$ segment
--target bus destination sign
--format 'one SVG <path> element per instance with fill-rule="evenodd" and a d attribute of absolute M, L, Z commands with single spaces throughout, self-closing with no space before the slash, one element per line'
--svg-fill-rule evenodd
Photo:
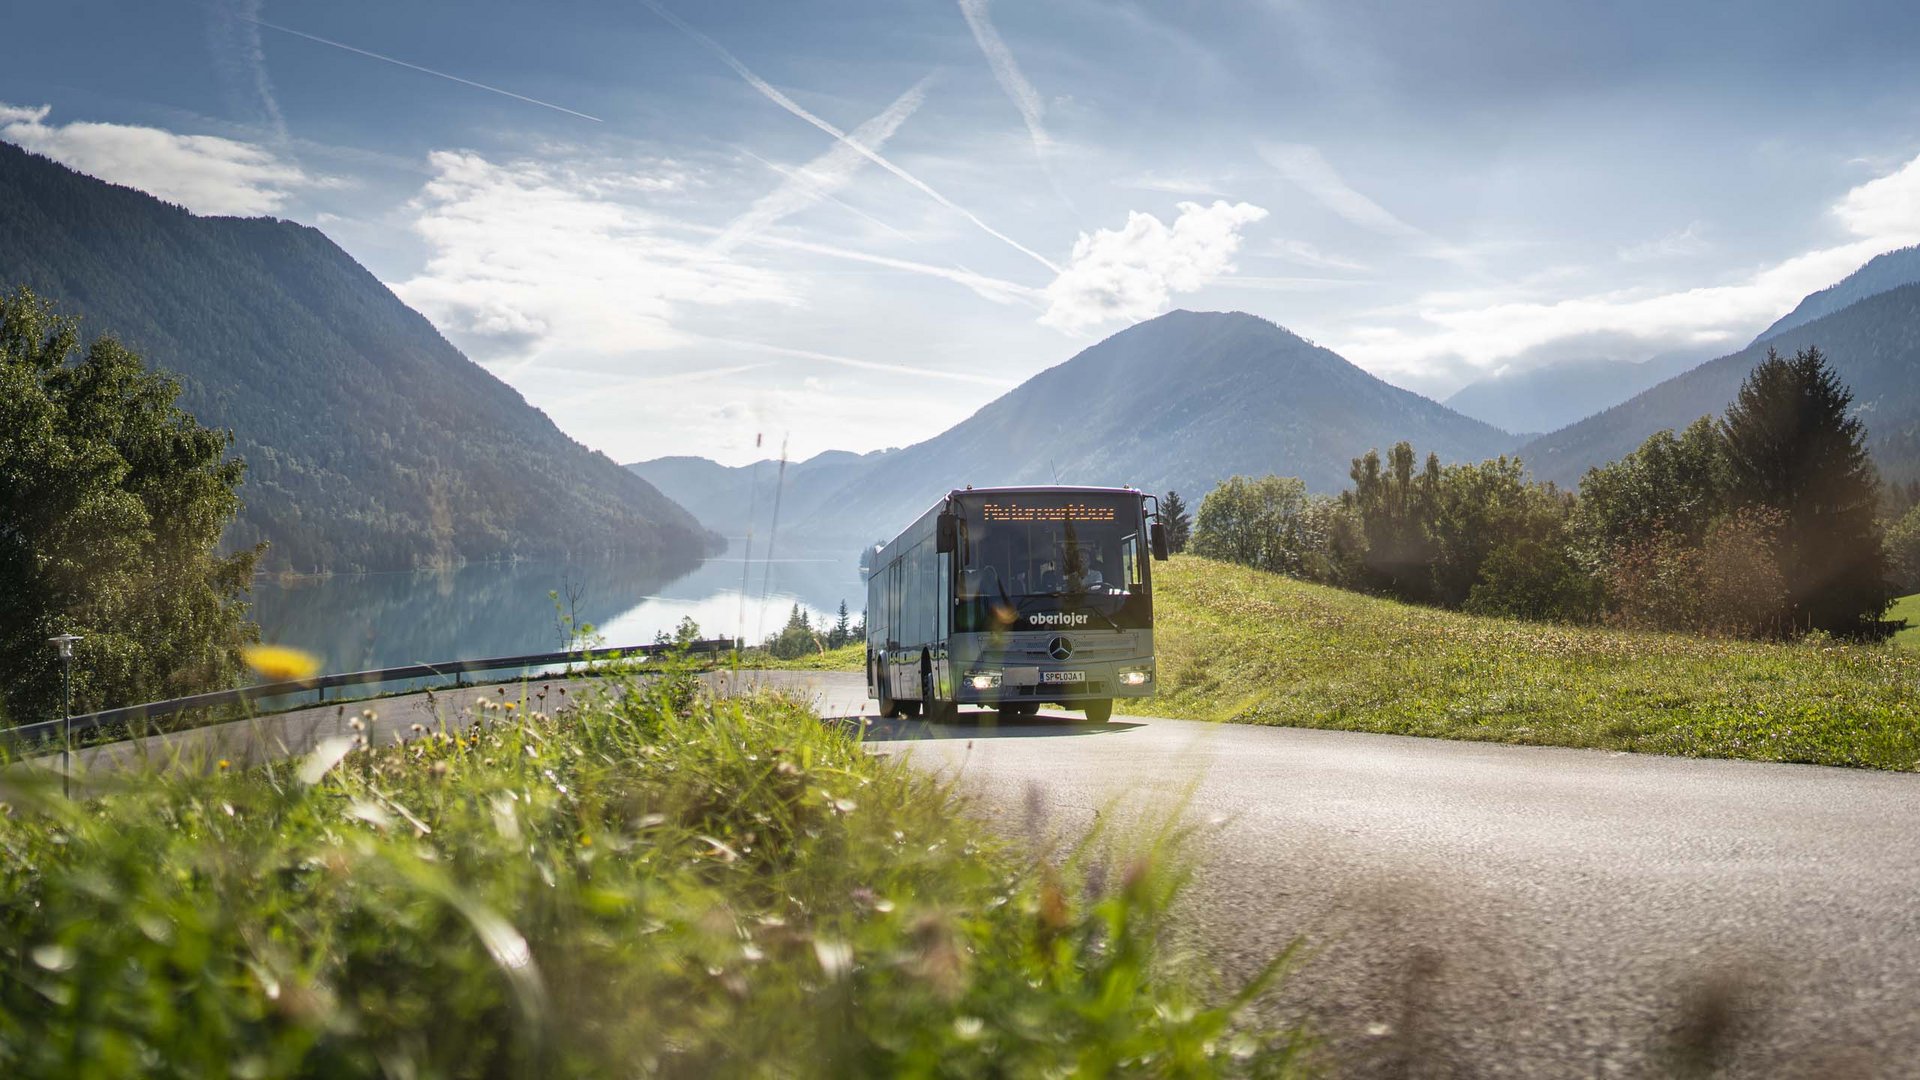
<path fill-rule="evenodd" d="M 985 522 L 1027 523 L 1076 522 L 1092 522 L 1111 523 L 1117 521 L 1116 506 L 1072 502 L 1058 503 L 1043 503 L 1023 502 L 1015 504 L 988 501 L 981 505 L 981 518 Z"/>

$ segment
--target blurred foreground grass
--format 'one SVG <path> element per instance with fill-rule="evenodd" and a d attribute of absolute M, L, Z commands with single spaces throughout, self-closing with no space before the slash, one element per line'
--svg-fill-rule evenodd
<path fill-rule="evenodd" d="M 1183 879 L 1171 831 L 1109 868 L 1090 846 L 1066 859 L 1045 859 L 982 830 L 955 792 L 776 698 L 710 701 L 682 673 L 647 683 L 619 702 L 548 716 L 481 699 L 472 729 L 367 750 L 340 739 L 300 761 L 237 776 L 128 775 L 115 793 L 80 803 L 29 790 L 0 818 L 0 1074 L 10 1077 L 227 1076 L 383 1076 L 1284 1074 L 1294 1068 L 1296 1035 L 1237 1028 L 1238 998 L 1200 994 L 1196 970 L 1167 944 L 1169 904 Z"/>
<path fill-rule="evenodd" d="M 1766 644 L 1484 618 L 1391 602 L 1186 555 L 1155 567 L 1159 695 L 1142 709 L 1156 715 L 1504 742 L 1909 770 L 1920 764 L 1920 653 L 1886 645 Z"/>

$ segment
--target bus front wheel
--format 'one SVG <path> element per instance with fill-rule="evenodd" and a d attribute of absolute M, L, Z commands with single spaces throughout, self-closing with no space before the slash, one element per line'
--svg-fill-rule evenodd
<path fill-rule="evenodd" d="M 875 679 L 877 705 L 879 714 L 884 718 L 892 718 L 900 714 L 899 703 L 893 698 L 888 673 L 882 668 L 877 671 Z"/>
<path fill-rule="evenodd" d="M 925 717 L 931 722 L 950 723 L 956 720 L 958 709 L 954 702 L 943 702 L 938 699 L 935 692 L 935 681 L 931 670 L 922 674 L 922 699 Z"/>
<path fill-rule="evenodd" d="M 1090 722 L 1099 723 L 1104 723 L 1111 719 L 1113 708 L 1113 703 L 1111 699 L 1101 699 L 1087 702 L 1085 706 L 1085 715 Z"/>

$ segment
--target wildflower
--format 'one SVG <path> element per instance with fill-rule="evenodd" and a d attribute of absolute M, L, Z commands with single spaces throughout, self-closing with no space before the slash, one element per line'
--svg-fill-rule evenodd
<path fill-rule="evenodd" d="M 504 703 L 503 708 L 508 711 L 512 711 L 518 708 L 517 703 L 509 701 Z"/>
<path fill-rule="evenodd" d="M 283 681 L 310 678 L 319 671 L 320 661 L 316 656 L 293 647 L 268 645 L 248 645 L 241 650 L 244 662 L 263 678 L 272 681 Z"/>
<path fill-rule="evenodd" d="M 218 761 L 217 766 L 219 770 L 224 771 L 230 769 L 232 763 L 227 759 L 223 758 Z"/>
<path fill-rule="evenodd" d="M 422 724 L 416 722 L 410 725 L 410 731 L 416 734 L 424 733 L 426 729 Z"/>

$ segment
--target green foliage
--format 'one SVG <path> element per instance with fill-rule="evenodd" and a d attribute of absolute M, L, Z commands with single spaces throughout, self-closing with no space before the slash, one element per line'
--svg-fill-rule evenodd
<path fill-rule="evenodd" d="M 1424 602 L 1433 596 L 1433 564 L 1437 553 L 1428 526 L 1434 517 L 1442 472 L 1436 455 L 1429 454 L 1424 470 L 1416 474 L 1414 448 L 1405 441 L 1393 445 L 1384 468 L 1378 452 L 1370 449 L 1363 457 L 1354 459 L 1350 473 L 1353 486 L 1339 498 L 1358 522 L 1363 546 L 1359 555 L 1362 588 Z"/>
<path fill-rule="evenodd" d="M 1185 500 L 1175 491 L 1169 490 L 1160 501 L 1160 512 L 1164 521 L 1170 553 L 1180 553 L 1185 552 L 1192 538 L 1193 521 Z"/>
<path fill-rule="evenodd" d="M 1728 510 L 1730 482 L 1722 440 L 1713 418 L 1702 416 L 1677 437 L 1671 430 L 1654 433 L 1636 450 L 1615 462 L 1590 470 L 1581 481 L 1573 525 L 1576 552 L 1584 564 L 1597 569 L 1605 565 L 1617 548 L 1645 543 L 1657 535 L 1696 544 L 1703 540 L 1711 523 Z"/>
<path fill-rule="evenodd" d="M 243 464 L 226 458 L 230 435 L 201 426 L 174 404 L 179 387 L 168 377 L 143 370 L 140 359 L 110 338 L 97 338 L 82 353 L 77 322 L 23 289 L 0 299 L 0 613 L 0 717 L 20 724 L 59 715 L 62 671 L 47 637 L 68 632 L 81 635 L 73 668 L 73 705 L 78 712 L 225 686 L 237 675 L 239 646 L 255 638 L 245 614 L 246 592 L 258 550 L 216 555 L 219 536 L 238 510 Z"/>
<path fill-rule="evenodd" d="M 1887 559 L 1891 577 L 1896 587 L 1903 592 L 1920 591 L 1920 504 L 1916 504 L 1886 530 Z"/>
<path fill-rule="evenodd" d="M 487 700 L 437 731 L 373 751 L 328 745 L 299 766 L 199 780 L 150 775 L 90 804 L 31 797 L 0 825 L 0 1072 L 10 1077 L 229 1076 L 956 1076 L 1285 1074 L 1299 1040 L 1236 1023 L 1246 995 L 1212 1004 L 1174 966 L 1167 947 L 1171 906 L 1183 878 L 1171 829 L 1135 849 L 1095 841 L 1059 860 L 1019 852 L 978 825 L 955 790 L 820 723 L 806 708 L 770 698 L 719 702 L 643 690 L 551 717 Z"/>
<path fill-rule="evenodd" d="M 1194 553 L 1299 577 L 1308 566 L 1308 553 L 1324 548 L 1324 539 L 1313 532 L 1314 517 L 1309 513 L 1311 502 L 1303 482 L 1297 478 L 1270 476 L 1255 479 L 1236 476 L 1223 482 L 1203 499 L 1192 538 Z"/>
<path fill-rule="evenodd" d="M 1774 351 L 1750 373 L 1720 425 L 1733 505 L 1769 508 L 1780 515 L 1779 554 L 1786 592 L 1782 620 L 1792 626 L 1847 634 L 1875 624 L 1892 598 L 1877 510 L 1881 484 L 1867 451 L 1865 425 L 1851 410 L 1853 399 L 1817 349 L 1809 347 L 1787 360 Z"/>
<path fill-rule="evenodd" d="M 1688 631 L 1715 636 L 1781 636 L 1786 583 L 1781 571 L 1777 542 L 1781 519 L 1777 511 L 1749 507 L 1715 521 L 1697 544 L 1681 534 L 1658 531 L 1647 538 L 1616 547 L 1606 566 L 1605 579 L 1611 602 L 1607 621 L 1619 626 L 1647 629 Z"/>
<path fill-rule="evenodd" d="M 1782 644 L 1485 618 L 1385 600 L 1184 555 L 1156 569 L 1156 610 L 1159 687 L 1153 710 L 1167 716 L 1515 743 L 1910 770 L 1920 768 L 1920 653 L 1878 644 Z"/>
<path fill-rule="evenodd" d="M 642 479 L 573 441 L 514 391 L 456 350 L 424 319 L 317 230 L 274 219 L 201 218 L 135 191 L 85 177 L 11 145 L 0 143 L 0 282 L 20 283 L 62 303 L 84 305 L 91 328 L 108 330 L 181 382 L 181 405 L 205 424 L 234 431 L 234 451 L 248 463 L 248 498 L 227 539 L 231 551 L 270 541 L 265 565 L 301 571 L 399 569 L 505 558 L 617 553 L 637 564 L 684 569 L 721 542 Z"/>
<path fill-rule="evenodd" d="M 763 646 L 766 652 L 777 659 L 793 659 L 811 653 L 819 653 L 825 649 L 826 643 L 812 626 L 808 612 L 796 602 L 791 609 L 789 619 L 779 632 L 768 637 Z"/>

